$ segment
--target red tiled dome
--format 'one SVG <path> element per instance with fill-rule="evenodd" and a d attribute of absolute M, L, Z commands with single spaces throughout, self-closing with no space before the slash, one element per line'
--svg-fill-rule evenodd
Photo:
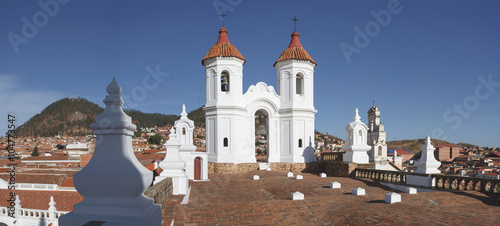
<path fill-rule="evenodd" d="M 277 64 L 278 62 L 292 59 L 299 60 L 309 61 L 314 64 L 317 65 L 317 64 L 302 46 L 299 39 L 299 34 L 295 31 L 294 31 L 291 36 L 292 38 L 290 43 L 287 49 L 285 49 L 273 66 Z"/>
<path fill-rule="evenodd" d="M 230 43 L 227 34 L 228 32 L 223 26 L 219 32 L 219 38 L 216 44 L 210 48 L 209 52 L 207 54 L 202 60 L 202 65 L 204 60 L 216 57 L 235 57 L 240 59 L 244 61 L 245 64 L 246 60 L 237 49 L 237 48 Z"/>

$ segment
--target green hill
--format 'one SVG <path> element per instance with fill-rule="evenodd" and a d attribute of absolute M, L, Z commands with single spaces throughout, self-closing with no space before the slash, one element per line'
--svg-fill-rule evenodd
<path fill-rule="evenodd" d="M 64 98 L 53 103 L 48 106 L 40 113 L 35 115 L 22 125 L 17 128 L 16 133 L 17 136 L 53 136 L 58 135 L 79 136 L 91 134 L 90 124 L 95 122 L 95 116 L 103 112 L 104 108 L 83 98 Z M 131 117 L 133 122 L 138 128 L 171 125 L 180 117 L 176 115 L 168 115 L 157 113 L 145 113 L 135 110 L 125 110 L 125 113 Z M 189 113 L 189 117 L 193 119 L 196 125 L 204 125 L 205 116 L 201 107 Z"/>

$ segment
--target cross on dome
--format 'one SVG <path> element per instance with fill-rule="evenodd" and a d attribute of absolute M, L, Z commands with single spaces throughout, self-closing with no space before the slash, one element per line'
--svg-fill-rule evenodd
<path fill-rule="evenodd" d="M 296 17 L 295 15 L 293 19 L 290 19 L 294 21 L 294 31 L 296 31 L 296 22 L 299 21 Z"/>
<path fill-rule="evenodd" d="M 224 20 L 227 15 L 228 14 L 221 13 L 223 14 L 218 15 L 221 17 L 222 23 L 222 27 L 224 27 Z"/>

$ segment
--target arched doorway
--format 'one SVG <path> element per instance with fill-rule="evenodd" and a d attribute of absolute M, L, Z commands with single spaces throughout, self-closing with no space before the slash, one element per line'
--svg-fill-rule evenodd
<path fill-rule="evenodd" d="M 194 180 L 201 180 L 201 168 L 202 170 L 201 165 L 202 164 L 201 161 L 202 161 L 200 157 L 196 157 L 194 160 Z"/>
<path fill-rule="evenodd" d="M 254 122 L 255 128 L 255 155 L 257 162 L 267 162 L 268 160 L 268 155 L 269 151 L 268 144 L 268 136 L 269 130 L 268 115 L 265 111 L 261 110 L 257 110 L 255 114 L 255 118 Z"/>

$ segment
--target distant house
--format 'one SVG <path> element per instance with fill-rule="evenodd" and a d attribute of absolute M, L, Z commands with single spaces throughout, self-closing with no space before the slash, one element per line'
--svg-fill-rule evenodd
<path fill-rule="evenodd" d="M 435 148 L 434 155 L 437 160 L 443 162 L 449 162 L 453 161 L 456 157 L 460 156 L 460 148 L 457 146 L 453 144 L 443 144 L 445 145 L 441 145 L 435 146 Z"/>
<path fill-rule="evenodd" d="M 410 151 L 402 149 L 389 149 L 391 150 L 387 150 L 387 155 L 390 160 L 394 154 L 395 151 L 399 157 L 400 156 L 403 157 L 402 162 L 405 162 L 411 159 L 415 154 Z"/>

